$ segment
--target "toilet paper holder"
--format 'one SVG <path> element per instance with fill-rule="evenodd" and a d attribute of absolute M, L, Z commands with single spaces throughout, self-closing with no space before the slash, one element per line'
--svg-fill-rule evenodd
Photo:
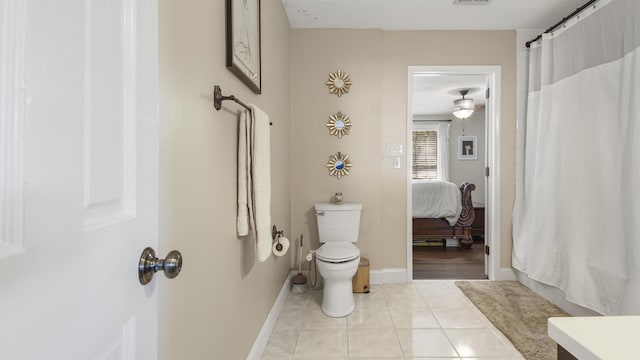
<path fill-rule="evenodd" d="M 278 230 L 276 226 L 274 224 L 272 227 L 272 239 L 277 242 L 276 247 L 277 250 L 280 251 L 283 249 L 283 245 L 279 242 L 279 238 L 284 236 L 284 231 L 282 230 Z"/>
<path fill-rule="evenodd" d="M 278 230 L 276 226 L 274 224 L 272 227 L 272 240 L 274 240 L 274 241 L 279 237 L 284 236 L 284 231 L 282 230 Z"/>

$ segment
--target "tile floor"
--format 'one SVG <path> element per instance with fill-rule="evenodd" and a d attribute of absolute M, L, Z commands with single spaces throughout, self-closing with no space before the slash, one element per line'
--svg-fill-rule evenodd
<path fill-rule="evenodd" d="M 387 284 L 380 286 L 373 286 L 369 294 L 355 294 L 356 308 L 352 314 L 343 318 L 330 318 L 323 314 L 320 307 L 322 290 L 309 291 L 303 294 L 289 293 L 262 357 L 263 360 L 312 359 L 432 359 L 524 360 L 522 356 L 513 346 L 466 297 L 455 285 L 453 280 L 417 280 L 410 284 Z"/>

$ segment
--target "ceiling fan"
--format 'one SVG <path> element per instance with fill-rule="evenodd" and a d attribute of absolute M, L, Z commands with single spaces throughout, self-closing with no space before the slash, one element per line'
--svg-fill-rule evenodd
<path fill-rule="evenodd" d="M 454 107 L 452 110 L 452 114 L 458 118 L 463 119 L 467 118 L 472 115 L 475 110 L 479 110 L 484 108 L 484 105 L 475 105 L 473 99 L 464 97 L 469 93 L 469 89 L 463 89 L 459 91 L 459 92 L 462 97 L 453 101 Z"/>

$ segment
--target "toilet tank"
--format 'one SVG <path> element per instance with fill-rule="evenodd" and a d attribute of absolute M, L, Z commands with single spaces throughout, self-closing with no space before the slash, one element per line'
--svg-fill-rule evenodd
<path fill-rule="evenodd" d="M 358 242 L 360 215 L 363 204 L 355 203 L 344 203 L 340 205 L 329 203 L 317 203 L 315 206 L 316 215 L 318 226 L 319 241 L 322 243 L 331 242 Z"/>

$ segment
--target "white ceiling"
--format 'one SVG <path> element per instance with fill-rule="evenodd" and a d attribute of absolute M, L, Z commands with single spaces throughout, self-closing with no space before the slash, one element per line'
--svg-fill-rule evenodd
<path fill-rule="evenodd" d="M 470 92 L 464 97 L 473 99 L 475 105 L 485 105 L 486 77 L 478 75 L 472 76 L 455 75 L 439 76 L 427 76 L 415 75 L 413 81 L 412 113 L 415 115 L 450 115 L 453 108 L 453 101 L 457 99 L 461 98 L 460 90 L 466 89 Z"/>
<path fill-rule="evenodd" d="M 392 30 L 430 30 L 434 29 L 445 30 L 473 30 L 484 29 L 497 30 L 520 29 L 545 29 L 557 22 L 588 0 L 491 0 L 488 5 L 454 5 L 452 0 L 283 0 L 291 28 L 376 28 Z"/>
<path fill-rule="evenodd" d="M 545 29 L 552 26 L 588 0 L 492 0 L 486 5 L 454 5 L 454 0 L 283 0 L 291 28 L 344 28 L 403 30 L 502 30 L 525 29 Z M 423 115 L 440 115 L 450 113 L 455 99 L 460 98 L 459 89 L 477 88 L 466 97 L 473 98 L 476 104 L 484 104 L 484 77 L 425 77 L 414 77 L 413 113 Z"/>

